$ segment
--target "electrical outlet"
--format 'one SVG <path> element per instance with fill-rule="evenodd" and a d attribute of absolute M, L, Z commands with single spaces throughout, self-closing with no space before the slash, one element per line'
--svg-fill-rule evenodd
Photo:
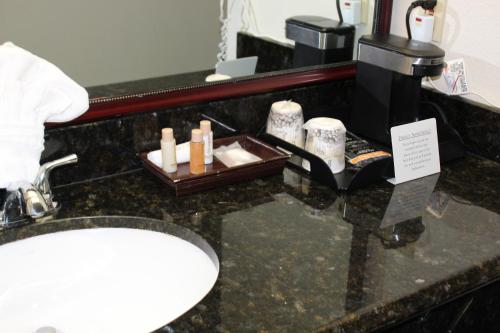
<path fill-rule="evenodd" d="M 433 36 L 432 40 L 436 42 L 442 42 L 444 26 L 445 21 L 447 4 L 447 0 L 438 0 L 437 3 L 436 7 L 434 9 L 434 15 L 435 19 L 434 24 Z"/>

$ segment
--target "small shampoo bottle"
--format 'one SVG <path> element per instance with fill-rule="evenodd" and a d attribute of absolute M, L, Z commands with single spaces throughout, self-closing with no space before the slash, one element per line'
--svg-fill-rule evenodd
<path fill-rule="evenodd" d="M 204 149 L 203 136 L 203 132 L 199 129 L 193 129 L 192 131 L 190 145 L 190 172 L 193 174 L 200 174 L 205 172 Z"/>
<path fill-rule="evenodd" d="M 177 171 L 176 152 L 176 142 L 173 135 L 173 128 L 163 128 L 162 131 L 162 136 L 160 144 L 161 144 L 162 160 L 162 169 L 167 173 L 172 173 Z"/>
<path fill-rule="evenodd" d="M 210 121 L 206 120 L 202 120 L 201 122 L 200 120 L 200 130 L 201 128 L 203 134 L 204 148 L 204 154 L 205 164 L 212 164 L 213 160 L 213 133 L 211 129 L 211 125 Z"/>

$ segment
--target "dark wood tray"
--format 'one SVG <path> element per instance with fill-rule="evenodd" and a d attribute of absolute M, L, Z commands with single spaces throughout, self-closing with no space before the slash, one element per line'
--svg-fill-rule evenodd
<path fill-rule="evenodd" d="M 213 164 L 207 165 L 204 173 L 195 175 L 190 173 L 189 168 L 189 163 L 178 164 L 178 172 L 166 174 L 163 170 L 147 159 L 147 152 L 140 153 L 140 158 L 145 168 L 174 190 L 176 195 L 179 196 L 207 190 L 234 183 L 250 180 L 255 178 L 279 173 L 283 170 L 285 163 L 289 156 L 283 152 L 253 137 L 245 135 L 238 136 L 229 137 L 214 140 L 214 149 L 222 145 L 229 145 L 238 141 L 243 148 L 249 152 L 261 158 L 261 161 L 256 162 L 234 167 L 227 167 L 214 156 Z"/>

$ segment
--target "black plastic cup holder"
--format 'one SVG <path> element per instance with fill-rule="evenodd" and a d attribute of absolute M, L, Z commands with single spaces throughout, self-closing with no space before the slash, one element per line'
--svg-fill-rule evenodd
<path fill-rule="evenodd" d="M 262 140 L 277 147 L 285 150 L 310 162 L 310 171 L 308 171 L 292 161 L 287 161 L 287 166 L 300 171 L 315 180 L 336 190 L 345 191 L 350 191 L 362 188 L 373 183 L 379 182 L 393 174 L 393 161 L 392 157 L 376 160 L 362 167 L 357 167 L 353 166 L 346 161 L 346 167 L 341 173 L 333 174 L 325 161 L 319 157 L 299 147 L 268 133 L 261 133 L 257 136 Z M 351 133 L 348 134 L 357 137 Z"/>

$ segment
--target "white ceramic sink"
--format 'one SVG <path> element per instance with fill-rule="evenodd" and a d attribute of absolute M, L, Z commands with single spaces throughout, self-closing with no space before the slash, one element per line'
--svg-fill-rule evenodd
<path fill-rule="evenodd" d="M 99 228 L 57 232 L 0 245 L 0 332 L 13 333 L 55 332 L 59 333 L 120 332 L 144 333 L 154 331 L 183 314 L 200 301 L 212 288 L 218 276 L 218 261 L 214 262 L 203 250 L 189 242 L 177 237 L 159 232 L 122 228 Z"/>

